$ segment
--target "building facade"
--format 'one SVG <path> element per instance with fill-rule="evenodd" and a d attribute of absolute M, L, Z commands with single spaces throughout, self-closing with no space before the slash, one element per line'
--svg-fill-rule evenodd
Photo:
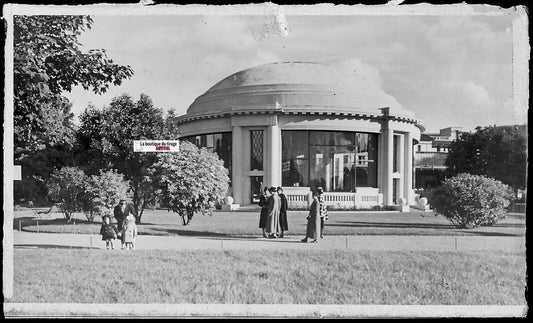
<path fill-rule="evenodd" d="M 411 111 L 404 109 L 393 97 L 358 76 L 356 72 L 341 72 L 325 65 L 313 63 L 289 62 L 262 65 L 235 73 L 220 81 L 196 99 L 183 116 L 178 117 L 180 138 L 216 152 L 230 171 L 231 188 L 229 193 L 237 204 L 246 205 L 257 202 L 262 186 L 283 186 L 292 208 L 305 208 L 309 200 L 309 192 L 319 186 L 323 187 L 330 205 L 339 208 L 371 208 L 375 206 L 394 206 L 406 201 L 414 204 L 413 179 L 413 144 L 418 141 L 424 128 Z"/>
<path fill-rule="evenodd" d="M 449 127 L 440 130 L 438 133 L 422 133 L 419 142 L 415 145 L 414 150 L 415 180 L 415 189 L 429 189 L 437 186 L 444 180 L 444 172 L 446 168 L 445 163 L 448 154 L 448 150 L 451 143 L 456 140 L 461 132 L 462 127 Z"/>

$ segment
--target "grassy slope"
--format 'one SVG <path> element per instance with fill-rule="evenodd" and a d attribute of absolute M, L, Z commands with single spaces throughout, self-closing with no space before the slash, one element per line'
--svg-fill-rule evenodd
<path fill-rule="evenodd" d="M 162 250 L 120 252 L 100 250 L 34 249 L 16 249 L 14 256 L 15 277 L 13 302 L 55 302 L 120 303 L 239 303 L 368 304 L 460 304 L 525 305 L 524 294 L 526 261 L 522 254 L 501 254 L 486 252 L 411 252 L 279 251 L 248 252 L 244 251 L 208 251 L 178 252 Z"/>
<path fill-rule="evenodd" d="M 328 235 L 426 235 L 482 235 L 505 236 L 523 236 L 525 232 L 525 214 L 510 214 L 502 221 L 491 227 L 485 227 L 473 229 L 456 229 L 444 217 L 434 216 L 432 212 L 388 213 L 354 212 L 348 213 L 339 213 L 331 212 L 324 232 Z M 162 235 L 247 236 L 257 236 L 261 234 L 258 228 L 258 214 L 251 212 L 216 212 L 211 216 L 196 215 L 189 226 L 181 225 L 179 217 L 175 214 L 162 210 L 146 210 L 143 219 L 143 224 L 139 226 L 139 234 Z M 66 225 L 64 219 L 44 220 L 39 221 L 39 232 L 67 232 L 90 233 L 98 234 L 100 223 L 88 223 L 82 214 L 75 214 L 76 225 L 71 224 Z M 290 211 L 288 217 L 289 229 L 288 234 L 300 236 L 305 233 L 306 217 L 308 213 L 301 211 Z M 23 220 L 22 229 L 28 231 L 37 231 L 37 226 L 35 220 L 30 220 L 28 212 L 15 212 L 14 228 L 18 230 L 18 218 Z"/>

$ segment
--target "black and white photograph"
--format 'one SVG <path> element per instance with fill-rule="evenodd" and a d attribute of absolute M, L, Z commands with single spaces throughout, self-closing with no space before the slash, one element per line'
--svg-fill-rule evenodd
<path fill-rule="evenodd" d="M 391 318 L 526 317 L 527 311 L 526 218 L 528 151 L 529 48 L 527 8 L 489 5 L 393 5 L 279 5 L 271 2 L 239 5 L 164 5 L 142 0 L 139 4 L 49 5 L 4 4 L 5 44 L 3 286 L 5 318 L 41 318 Z"/>

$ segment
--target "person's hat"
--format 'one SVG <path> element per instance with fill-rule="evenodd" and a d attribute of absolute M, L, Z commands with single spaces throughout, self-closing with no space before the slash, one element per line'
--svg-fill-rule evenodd
<path fill-rule="evenodd" d="M 278 193 L 280 191 L 283 191 L 282 187 L 280 186 L 278 186 L 277 189 Z"/>
<path fill-rule="evenodd" d="M 318 193 L 321 194 L 324 192 L 323 188 L 322 187 L 318 187 L 317 190 Z"/>
<path fill-rule="evenodd" d="M 275 189 L 277 188 L 273 186 L 269 188 L 269 191 L 272 193 L 278 191 Z"/>

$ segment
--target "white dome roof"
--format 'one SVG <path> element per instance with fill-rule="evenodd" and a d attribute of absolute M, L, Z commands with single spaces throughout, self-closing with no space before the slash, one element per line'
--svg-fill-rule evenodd
<path fill-rule="evenodd" d="M 359 76 L 356 72 L 341 71 L 325 64 L 301 62 L 268 63 L 232 74 L 216 84 L 203 94 L 197 98 L 187 111 L 187 116 L 224 113 L 243 110 L 250 111 L 264 111 L 281 109 L 286 112 L 295 111 L 343 113 L 363 112 L 380 113 L 379 108 L 389 107 L 391 114 L 413 117 L 413 113 L 402 108 L 395 98 L 391 96 L 375 85 Z"/>

